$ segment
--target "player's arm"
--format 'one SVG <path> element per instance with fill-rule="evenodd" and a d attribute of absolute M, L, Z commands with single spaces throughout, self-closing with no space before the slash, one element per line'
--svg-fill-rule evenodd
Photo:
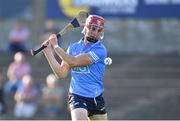
<path fill-rule="evenodd" d="M 69 66 L 66 62 L 62 61 L 61 64 L 58 63 L 54 56 L 52 52 L 52 49 L 50 45 L 48 42 L 49 45 L 47 45 L 48 47 L 43 50 L 45 51 L 43 51 L 45 55 L 45 57 L 46 57 L 51 68 L 56 76 L 61 79 L 65 78 L 67 75 L 69 70 Z"/>
<path fill-rule="evenodd" d="M 74 67 L 83 66 L 89 65 L 93 63 L 90 59 L 86 53 L 85 55 L 85 53 L 75 57 L 70 55 L 71 54 L 66 53 L 62 48 L 57 45 L 57 37 L 55 35 L 51 35 L 49 39 L 51 39 L 50 42 L 52 46 L 53 46 L 55 51 L 60 58 L 68 64 L 70 68 Z"/>
<path fill-rule="evenodd" d="M 93 63 L 90 59 L 86 53 L 84 53 L 80 55 L 74 57 L 68 54 L 60 47 L 56 47 L 55 50 L 55 51 L 61 59 L 67 63 L 71 68 L 74 67 L 84 66 L 89 65 Z"/>

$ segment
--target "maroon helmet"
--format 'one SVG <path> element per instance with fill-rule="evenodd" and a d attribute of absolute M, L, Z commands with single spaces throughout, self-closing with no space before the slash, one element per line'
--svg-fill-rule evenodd
<path fill-rule="evenodd" d="M 86 20 L 85 26 L 88 25 L 95 25 L 101 28 L 104 28 L 104 18 L 100 16 L 96 15 L 89 15 L 87 19 Z"/>
<path fill-rule="evenodd" d="M 101 29 L 102 30 L 101 33 L 100 37 L 97 37 L 102 39 L 104 36 L 104 31 L 103 33 L 104 27 L 105 22 L 103 17 L 96 15 L 89 15 L 87 19 L 86 20 L 85 26 L 82 32 L 85 36 L 86 32 L 86 28 L 87 30 L 89 25 L 94 25 Z"/>

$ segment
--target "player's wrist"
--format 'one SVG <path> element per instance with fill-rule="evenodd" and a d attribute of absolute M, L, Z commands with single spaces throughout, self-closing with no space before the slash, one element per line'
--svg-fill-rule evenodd
<path fill-rule="evenodd" d="M 54 49 L 59 48 L 59 45 L 57 44 L 53 46 Z"/>

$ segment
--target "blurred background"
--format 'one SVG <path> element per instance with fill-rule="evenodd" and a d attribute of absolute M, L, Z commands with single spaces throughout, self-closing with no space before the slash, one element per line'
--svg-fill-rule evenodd
<path fill-rule="evenodd" d="M 47 38 L 49 33 L 56 33 L 60 30 L 80 11 L 85 11 L 93 14 L 102 15 L 105 19 L 105 36 L 102 42 L 107 48 L 108 52 L 108 56 L 112 58 L 113 62 L 111 66 L 107 66 L 104 78 L 105 91 L 104 94 L 109 119 L 114 120 L 129 120 L 133 119 L 140 120 L 169 120 L 180 119 L 180 73 L 180 0 L 0 0 L 0 119 L 5 119 L 9 120 L 14 119 L 51 119 L 70 120 L 70 113 L 67 104 L 67 97 L 70 80 L 70 75 L 65 80 L 57 80 L 52 73 L 51 69 L 42 53 L 32 58 L 29 52 L 30 49 L 39 47 L 43 39 Z M 71 43 L 79 40 L 82 36 L 81 32 L 83 28 L 77 28 L 63 36 L 59 44 L 65 51 Z"/>

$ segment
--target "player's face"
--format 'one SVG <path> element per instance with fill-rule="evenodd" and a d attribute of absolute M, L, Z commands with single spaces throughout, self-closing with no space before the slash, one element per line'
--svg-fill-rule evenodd
<path fill-rule="evenodd" d="M 95 25 L 89 24 L 91 25 L 87 25 L 86 28 L 86 36 L 90 37 L 94 39 L 96 39 L 100 36 L 103 31 L 103 28 L 100 27 Z"/>

